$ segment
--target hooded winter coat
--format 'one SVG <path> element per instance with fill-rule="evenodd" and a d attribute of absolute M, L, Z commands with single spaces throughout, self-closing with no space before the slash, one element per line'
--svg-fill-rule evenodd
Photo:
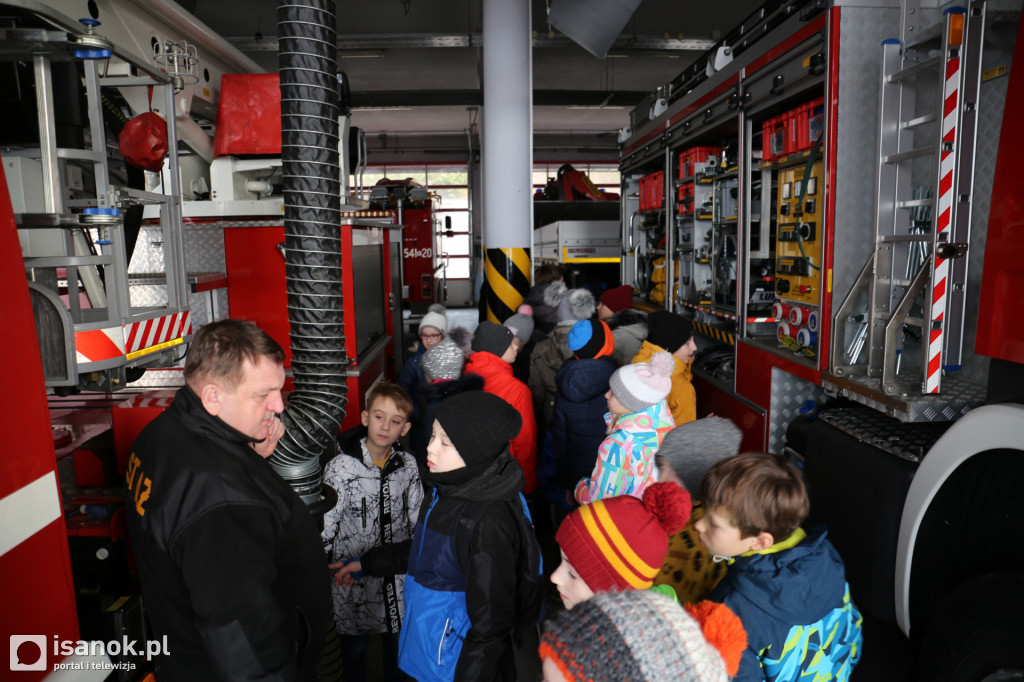
<path fill-rule="evenodd" d="M 842 560 L 827 538 L 825 530 L 819 527 L 807 535 L 802 529 L 763 552 L 745 554 L 733 560 L 724 579 L 709 595 L 710 600 L 726 604 L 740 618 L 747 633 L 748 645 L 743 654 L 736 680 L 779 682 L 801 679 L 826 679 L 846 682 L 859 659 L 862 641 L 862 617 L 851 599 Z"/>
<path fill-rule="evenodd" d="M 333 591 L 335 623 L 340 634 L 399 633 L 404 606 L 401 598 L 412 535 L 423 496 L 423 489 L 415 461 L 407 454 L 394 447 L 383 468 L 377 466 L 365 446 L 366 428 L 360 426 L 340 436 L 340 453 L 329 462 L 324 472 L 324 482 L 338 493 L 337 505 L 325 514 L 322 538 L 330 562 L 359 558 L 365 577 L 350 587 L 335 585 Z"/>
<path fill-rule="evenodd" d="M 671 387 L 670 392 L 666 400 L 676 425 L 680 425 L 696 420 L 696 393 L 691 381 L 691 363 L 686 363 L 674 357 L 675 366 L 671 375 Z M 665 349 L 646 340 L 642 344 L 640 350 L 632 359 L 630 364 L 642 362 L 649 362 L 654 354 Z"/>
<path fill-rule="evenodd" d="M 614 350 L 611 357 L 619 366 L 631 363 L 632 359 L 639 350 L 648 333 L 647 316 L 642 312 L 629 308 L 617 312 L 606 321 L 612 331 L 614 339 Z"/>
<path fill-rule="evenodd" d="M 502 500 L 516 502 L 524 482 L 522 470 L 505 450 L 484 473 L 461 484 L 450 485 L 436 481 L 430 501 L 423 505 L 415 528 L 405 587 L 406 616 L 400 639 L 399 666 L 421 682 L 516 680 L 514 632 L 517 609 L 518 560 L 523 542 L 532 540 L 520 536 L 519 526 L 509 511 L 512 505 L 490 504 L 474 525 L 471 537 L 460 531 L 460 518 L 471 515 L 479 505 Z"/>
<path fill-rule="evenodd" d="M 539 430 L 543 433 L 549 427 L 553 413 L 556 392 L 555 377 L 563 365 L 573 354 L 568 345 L 568 334 L 575 322 L 568 324 L 561 324 L 555 327 L 548 337 L 537 343 L 530 356 L 530 364 L 529 385 Z"/>
<path fill-rule="evenodd" d="M 588 477 L 593 470 L 600 446 L 605 437 L 607 404 L 606 394 L 609 389 L 609 381 L 617 366 L 609 357 L 582 359 L 569 359 L 555 376 L 557 392 L 550 429 L 555 465 L 555 474 L 551 483 L 567 491 L 573 490 L 577 482 L 582 478 Z"/>
<path fill-rule="evenodd" d="M 557 308 L 544 302 L 544 295 L 551 283 L 540 285 L 533 285 L 524 299 L 523 303 L 528 304 L 533 308 L 533 315 L 535 323 L 535 330 L 539 330 L 544 336 L 553 329 L 557 322 Z"/>
<path fill-rule="evenodd" d="M 665 400 L 638 412 L 617 416 L 610 413 L 605 415 L 605 421 L 613 429 L 600 445 L 592 475 L 579 481 L 573 493 L 578 504 L 588 504 L 600 499 L 627 494 L 641 498 L 646 487 L 657 480 L 657 468 L 655 455 L 665 436 L 675 426 Z"/>
<path fill-rule="evenodd" d="M 511 454 L 522 468 L 526 483 L 522 492 L 527 495 L 536 491 L 537 449 L 537 428 L 530 393 L 525 384 L 513 377 L 511 365 L 492 353 L 479 351 L 472 354 L 465 366 L 463 375 L 475 374 L 484 378 L 484 390 L 503 399 L 519 412 L 522 419 L 522 426 L 519 433 L 511 442 Z"/>
<path fill-rule="evenodd" d="M 170 655 L 157 658 L 157 673 L 162 681 L 234 679 L 243 672 L 252 680 L 308 680 L 315 676 L 328 625 L 329 579 L 319 534 L 303 501 L 250 446 L 253 440 L 207 412 L 198 396 L 187 386 L 178 390 L 170 407 L 143 429 L 133 446 L 126 477 L 130 496 L 125 510 L 155 640 L 166 636 Z"/>

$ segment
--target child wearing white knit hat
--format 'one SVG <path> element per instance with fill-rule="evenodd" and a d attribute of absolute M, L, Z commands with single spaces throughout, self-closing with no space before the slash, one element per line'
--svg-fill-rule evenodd
<path fill-rule="evenodd" d="M 655 455 L 664 437 L 676 425 L 665 400 L 671 388 L 671 375 L 675 362 L 668 352 L 658 352 L 647 362 L 636 363 L 619 368 L 610 378 L 610 389 L 606 395 L 609 413 L 604 416 L 609 433 L 599 447 L 597 460 L 592 475 L 577 482 L 574 497 L 579 504 L 587 504 L 602 498 L 626 494 L 641 498 L 645 488 L 658 479 Z"/>

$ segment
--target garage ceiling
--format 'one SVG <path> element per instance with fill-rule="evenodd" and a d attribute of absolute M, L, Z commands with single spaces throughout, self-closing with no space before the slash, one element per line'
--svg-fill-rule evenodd
<path fill-rule="evenodd" d="M 338 3 L 339 69 L 347 73 L 353 95 L 353 123 L 367 131 L 371 148 L 412 149 L 427 153 L 466 143 L 466 131 L 478 120 L 482 98 L 482 0 L 348 0 Z M 629 111 L 645 96 L 676 76 L 716 40 L 762 4 L 761 0 L 736 0 L 714 3 L 703 0 L 643 0 L 627 23 L 606 59 L 598 59 L 547 24 L 546 0 L 532 0 L 535 158 L 543 158 L 545 148 L 561 158 L 574 152 L 579 159 L 594 154 L 607 157 L 616 144 L 616 132 L 629 124 Z M 277 70 L 276 20 L 277 0 L 178 0 L 185 8 L 269 71 Z"/>

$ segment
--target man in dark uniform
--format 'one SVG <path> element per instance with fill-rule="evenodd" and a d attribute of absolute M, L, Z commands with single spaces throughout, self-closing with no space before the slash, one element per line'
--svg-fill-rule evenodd
<path fill-rule="evenodd" d="M 156 661 L 160 682 L 179 680 L 312 680 L 322 652 L 330 605 L 329 576 L 319 534 L 303 502 L 265 461 L 283 432 L 278 416 L 283 411 L 284 353 L 280 346 L 256 325 L 234 319 L 207 324 L 196 333 L 189 350 L 184 371 L 186 386 L 178 391 L 170 408 L 145 428 L 135 442 L 126 473 L 128 524 L 142 582 L 144 600 L 157 638 L 167 636 L 167 652 Z"/>

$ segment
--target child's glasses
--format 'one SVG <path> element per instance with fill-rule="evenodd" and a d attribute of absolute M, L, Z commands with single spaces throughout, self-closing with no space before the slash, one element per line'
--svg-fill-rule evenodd
<path fill-rule="evenodd" d="M 421 339 L 429 341 L 441 339 L 443 334 L 437 333 L 421 333 L 420 336 Z"/>

